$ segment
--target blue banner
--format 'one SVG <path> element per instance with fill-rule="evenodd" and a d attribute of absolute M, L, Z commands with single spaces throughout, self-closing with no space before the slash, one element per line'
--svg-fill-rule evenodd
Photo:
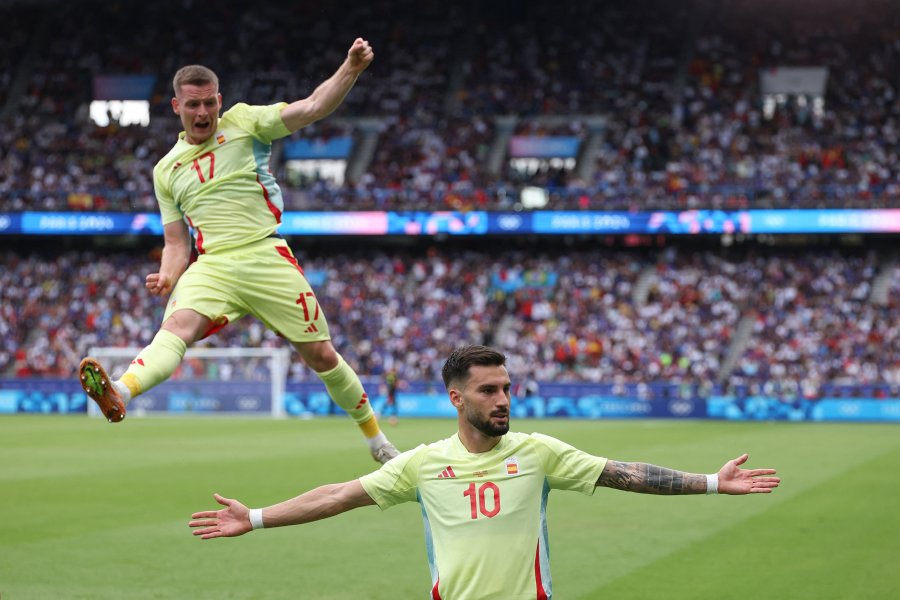
<path fill-rule="evenodd" d="M 21 213 L 0 213 L 0 235 L 9 234 L 18 234 L 22 233 L 22 228 L 21 224 L 22 218 Z"/>
<path fill-rule="evenodd" d="M 573 136 L 512 136 L 509 142 L 509 156 L 517 158 L 576 158 L 581 144 L 580 138 Z"/>
<path fill-rule="evenodd" d="M 741 233 L 900 233 L 900 209 L 892 210 L 791 210 L 723 211 L 714 210 L 642 212 L 568 211 L 524 211 L 520 212 L 454 211 L 314 211 L 306 212 L 288 211 L 283 214 L 280 233 L 287 235 L 397 235 L 403 236 L 517 234 L 559 235 L 568 234 L 655 234 L 688 235 Z M 163 230 L 159 213 L 64 212 L 0 213 L 0 235 L 30 234 L 47 235 L 162 235 Z"/>
<path fill-rule="evenodd" d="M 284 155 L 286 159 L 310 160 L 333 159 L 345 159 L 349 157 L 352 150 L 352 137 L 347 136 L 324 139 L 323 138 L 309 139 L 287 140 L 284 143 Z"/>
<path fill-rule="evenodd" d="M 605 233 L 609 234 L 626 233 L 640 233 L 648 231 L 649 213 L 606 212 L 598 211 L 572 211 L 568 212 L 554 211 L 538 211 L 529 214 L 532 219 L 531 227 L 526 232 L 549 234 L 578 234 Z"/>
<path fill-rule="evenodd" d="M 834 398 L 824 398 L 819 400 L 799 399 L 787 400 L 756 396 L 740 399 L 722 396 L 710 398 L 707 403 L 709 418 L 740 421 L 750 420 L 803 421 L 853 421 L 876 422 L 900 422 L 900 399 Z"/>
<path fill-rule="evenodd" d="M 59 235 L 118 235 L 125 234 L 148 235 L 162 235 L 163 231 L 160 215 L 155 213 L 118 213 L 96 212 L 73 213 L 69 212 L 21 212 L 20 232 L 26 234 Z"/>
<path fill-rule="evenodd" d="M 93 100 L 147 100 L 151 98 L 156 81 L 156 75 L 95 75 L 93 81 Z"/>
<path fill-rule="evenodd" d="M 735 421 L 900 422 L 900 398 L 861 398 L 785 399 L 757 396 L 742 398 L 720 395 L 702 399 L 686 387 L 655 383 L 652 399 L 642 398 L 630 391 L 624 394 L 611 394 L 611 385 L 575 383 L 541 383 L 540 394 L 513 398 L 511 413 L 514 418 L 628 419 L 637 418 L 686 419 L 713 419 Z M 135 399 L 128 408 L 132 414 L 269 414 L 271 410 L 268 384 L 258 381 L 168 381 Z M 0 379 L 0 414 L 27 413 L 86 413 L 88 399 L 73 379 Z M 440 382 L 408 382 L 408 388 L 398 394 L 397 405 L 399 417 L 455 418 L 456 414 Z M 321 383 L 287 383 L 284 409 L 287 416 L 304 417 L 343 414 L 343 410 L 333 404 Z M 363 383 L 370 392 L 371 404 L 376 411 L 383 410 L 385 398 L 379 391 L 380 379 L 367 377 Z"/>

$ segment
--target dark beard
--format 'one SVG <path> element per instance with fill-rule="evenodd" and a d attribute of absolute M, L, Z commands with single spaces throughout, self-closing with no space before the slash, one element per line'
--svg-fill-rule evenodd
<path fill-rule="evenodd" d="M 483 420 L 479 419 L 475 416 L 469 415 L 468 420 L 471 425 L 488 437 L 498 437 L 506 434 L 509 430 L 509 418 L 504 425 L 496 425 L 491 422 L 491 416 Z"/>

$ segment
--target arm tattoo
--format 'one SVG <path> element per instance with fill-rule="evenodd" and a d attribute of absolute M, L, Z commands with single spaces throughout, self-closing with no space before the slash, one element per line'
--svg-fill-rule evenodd
<path fill-rule="evenodd" d="M 688 473 L 645 463 L 622 462 L 609 460 L 595 485 L 634 492 L 663 495 L 706 494 L 706 475 Z"/>

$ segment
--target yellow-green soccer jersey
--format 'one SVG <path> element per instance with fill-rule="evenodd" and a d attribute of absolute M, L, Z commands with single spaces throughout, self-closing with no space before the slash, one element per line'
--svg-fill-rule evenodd
<path fill-rule="evenodd" d="M 260 240 L 274 233 L 281 221 L 283 202 L 281 191 L 269 169 L 272 141 L 290 134 L 279 115 L 286 103 L 267 106 L 253 106 L 237 104 L 221 116 L 216 132 L 202 145 L 191 145 L 185 141 L 183 131 L 174 147 L 154 167 L 154 186 L 164 225 L 186 217 L 189 225 L 193 228 L 198 252 L 203 253 L 238 247 Z"/>
<path fill-rule="evenodd" d="M 496 447 L 486 453 L 474 454 L 468 452 L 457 436 L 407 451 L 360 480 L 365 490 L 382 509 L 408 501 L 420 502 L 424 523 L 426 548 L 432 581 L 431 598 L 444 600 L 491 599 L 504 600 L 543 599 L 552 597 L 546 517 L 547 496 L 552 489 L 572 490 L 591 495 L 607 460 L 590 455 L 549 436 L 511 432 L 504 436 Z"/>

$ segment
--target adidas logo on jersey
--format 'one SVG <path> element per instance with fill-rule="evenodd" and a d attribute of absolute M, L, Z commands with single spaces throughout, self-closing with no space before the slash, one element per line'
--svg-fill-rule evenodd
<path fill-rule="evenodd" d="M 312 324 L 311 324 L 305 329 L 305 333 L 316 333 L 319 331 L 314 323 Z"/>
<path fill-rule="evenodd" d="M 449 466 L 443 470 L 436 478 L 456 478 L 455 472 L 453 470 L 452 466 Z"/>

